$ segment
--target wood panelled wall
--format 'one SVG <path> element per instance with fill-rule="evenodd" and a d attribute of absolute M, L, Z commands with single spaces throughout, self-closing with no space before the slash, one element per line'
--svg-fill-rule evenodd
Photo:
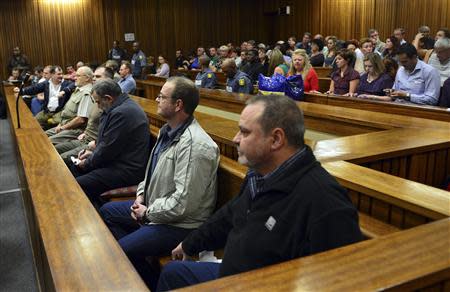
<path fill-rule="evenodd" d="M 38 1 L 23 0 L 7 1 L 1 0 L 0 5 L 0 31 L 1 35 L 0 42 L 0 62 L 2 66 L 2 77 L 6 77 L 6 65 L 14 47 L 18 45 L 29 58 L 32 66 L 40 64 L 59 64 L 63 66 L 69 63 L 73 63 L 80 59 L 89 60 L 99 60 L 103 59 L 108 46 L 106 42 L 107 32 L 104 23 L 104 7 L 102 1 L 91 1 L 85 0 L 69 2 L 63 5 L 54 3 L 50 0 Z"/>
<path fill-rule="evenodd" d="M 18 45 L 29 58 L 33 66 L 52 63 L 64 65 L 81 60 L 91 62 L 103 62 L 114 38 L 122 40 L 122 44 L 129 50 L 132 43 L 123 43 L 124 33 L 133 31 L 146 55 L 162 54 L 173 61 L 175 49 L 180 48 L 190 50 L 199 45 L 208 46 L 231 42 L 236 43 L 249 39 L 272 43 L 279 39 L 285 39 L 291 35 L 296 35 L 299 39 L 304 31 L 326 35 L 334 34 L 343 39 L 364 37 L 368 29 L 372 27 L 378 28 L 382 37 L 387 37 L 395 27 L 402 26 L 408 30 L 407 38 L 411 39 L 421 24 L 428 24 L 433 32 L 440 26 L 450 26 L 450 0 L 244 0 L 60 0 L 0 0 L 0 78 L 6 78 L 6 64 L 14 46 Z M 290 4 L 293 14 L 289 16 L 278 16 L 273 14 L 278 8 Z"/>
<path fill-rule="evenodd" d="M 193 49 L 200 44 L 206 46 L 231 42 L 237 43 L 245 39 L 254 38 L 265 42 L 269 41 L 268 31 L 265 27 L 269 24 L 264 20 L 263 7 L 257 4 L 259 0 L 213 0 L 72 0 L 68 1 L 48 0 L 18 0 L 12 1 L 0 0 L 0 63 L 1 67 L 0 76 L 4 80 L 7 76 L 6 65 L 14 46 L 18 45 L 29 58 L 33 66 L 40 64 L 72 64 L 79 60 L 91 62 L 103 62 L 114 39 L 119 39 L 129 52 L 132 43 L 124 43 L 124 33 L 135 33 L 135 38 L 141 42 L 141 47 L 147 55 L 163 54 L 173 60 L 176 48 Z"/>
<path fill-rule="evenodd" d="M 314 34 L 319 33 L 325 35 L 335 35 L 343 40 L 354 38 L 359 39 L 366 36 L 368 29 L 375 28 L 379 29 L 380 36 L 384 39 L 391 35 L 395 27 L 404 27 L 407 32 L 406 38 L 411 41 L 417 32 L 418 27 L 422 25 L 429 25 L 433 35 L 439 27 L 450 27 L 450 0 L 315 0 L 311 1 L 297 0 L 284 0 L 272 1 L 268 0 L 273 7 L 291 6 L 292 16 L 276 16 L 274 22 L 276 27 L 272 40 L 279 39 L 285 39 L 291 35 L 301 38 L 304 31 L 308 31 Z"/>

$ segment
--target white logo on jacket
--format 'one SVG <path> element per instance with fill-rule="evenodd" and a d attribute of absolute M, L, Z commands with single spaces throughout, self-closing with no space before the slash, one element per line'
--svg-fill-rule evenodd
<path fill-rule="evenodd" d="M 273 231 L 272 230 L 274 227 L 276 223 L 275 217 L 274 219 L 271 215 L 266 222 L 265 225 L 265 226 L 269 231 Z"/>

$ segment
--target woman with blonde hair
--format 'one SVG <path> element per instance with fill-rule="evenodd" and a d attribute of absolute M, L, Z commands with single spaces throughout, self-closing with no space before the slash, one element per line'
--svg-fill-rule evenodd
<path fill-rule="evenodd" d="M 274 49 L 271 54 L 270 57 L 269 67 L 268 72 L 268 76 L 271 76 L 277 73 L 281 75 L 286 76 L 288 72 L 289 69 L 284 60 L 284 58 L 282 52 L 278 49 Z"/>
<path fill-rule="evenodd" d="M 334 63 L 337 52 L 337 38 L 334 36 L 329 36 L 326 44 L 327 48 L 327 53 L 323 55 L 325 56 L 324 63 L 324 67 L 333 67 L 333 63 Z"/>
<path fill-rule="evenodd" d="M 311 66 L 309 58 L 304 49 L 298 49 L 293 52 L 292 57 L 291 65 L 288 74 L 288 76 L 298 75 L 302 75 L 303 82 L 304 86 L 304 92 L 318 92 L 319 86 L 318 76 L 316 72 L 312 66 Z"/>
<path fill-rule="evenodd" d="M 366 73 L 362 75 L 360 81 L 358 89 L 358 96 L 364 98 L 368 98 L 382 100 L 391 100 L 390 96 L 386 96 L 386 93 L 389 92 L 393 85 L 393 79 L 389 75 L 385 73 L 385 67 L 381 57 L 376 53 L 370 53 L 364 57 L 364 66 Z"/>

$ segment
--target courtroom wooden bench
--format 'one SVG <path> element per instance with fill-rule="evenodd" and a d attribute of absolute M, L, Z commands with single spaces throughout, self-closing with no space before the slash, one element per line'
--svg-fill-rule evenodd
<path fill-rule="evenodd" d="M 441 121 L 450 122 L 450 111 L 446 108 L 435 106 L 421 105 L 373 100 L 354 97 L 347 97 L 335 95 L 329 95 L 313 93 L 305 93 L 305 101 L 313 103 L 325 104 L 342 107 L 359 109 L 376 112 L 395 114 L 399 115 L 429 119 Z"/>
<path fill-rule="evenodd" d="M 316 72 L 319 78 L 320 77 L 325 78 L 329 78 L 333 70 L 333 68 L 331 67 L 313 67 L 313 68 Z"/>
<path fill-rule="evenodd" d="M 450 172 L 450 148 L 449 123 L 431 120 L 380 113 L 376 113 L 339 107 L 306 103 L 297 104 L 304 112 L 306 128 L 333 133 L 349 134 L 359 134 L 320 141 L 306 141 L 313 149 L 316 156 L 319 160 L 324 162 L 328 161 L 345 160 L 402 177 L 438 187 Z M 199 112 L 195 112 L 197 119 L 205 130 L 219 146 L 222 154 L 233 159 L 237 159 L 237 154 L 235 146 L 232 140 L 238 128 L 236 121 Z M 157 105 L 155 101 L 137 97 L 133 97 L 142 107 L 150 119 L 151 123 L 157 127 L 161 127 L 165 122 L 156 112 Z"/>
<path fill-rule="evenodd" d="M 329 90 L 331 82 L 331 78 L 327 77 L 319 77 L 319 91 L 321 92 L 325 92 Z"/>
<path fill-rule="evenodd" d="M 205 292 L 222 291 L 248 291 L 252 292 L 287 291 L 411 291 L 449 291 L 450 283 L 450 263 L 449 259 L 450 233 L 450 219 L 446 218 L 438 221 L 378 238 L 361 242 L 340 248 L 243 273 L 226 277 L 181 289 L 175 291 L 201 291 Z"/>
<path fill-rule="evenodd" d="M 6 87 L 7 106 L 11 124 L 11 130 L 16 143 L 19 174 L 30 234 L 40 290 L 45 291 L 148 291 L 148 289 L 82 190 L 23 101 L 19 100 L 19 108 L 21 119 L 21 128 L 17 129 L 15 106 L 15 99 L 11 89 Z"/>
<path fill-rule="evenodd" d="M 194 81 L 197 75 L 200 71 L 201 70 L 189 70 L 173 69 L 175 70 L 171 70 L 171 76 L 185 76 Z M 216 76 L 218 88 L 223 89 L 225 89 L 226 85 L 227 78 L 223 72 L 214 72 Z"/>
<path fill-rule="evenodd" d="M 302 103 L 311 103 L 328 105 L 356 109 L 373 112 L 377 112 L 426 119 L 436 120 L 448 123 L 450 120 L 450 110 L 441 107 L 401 103 L 380 101 L 349 97 L 311 93 L 305 93 L 305 102 L 299 102 L 302 109 Z M 200 89 L 200 96 L 201 94 L 200 104 L 214 108 L 221 109 L 235 113 L 240 113 L 245 106 L 245 102 L 253 95 L 230 93 L 218 90 Z M 430 123 L 428 126 L 431 127 Z"/>

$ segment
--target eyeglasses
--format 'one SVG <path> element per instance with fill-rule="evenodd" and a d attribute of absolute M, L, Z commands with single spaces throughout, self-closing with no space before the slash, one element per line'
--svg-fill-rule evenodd
<path fill-rule="evenodd" d="M 165 96 L 161 93 L 159 93 L 156 98 L 157 101 L 158 99 L 161 100 L 171 98 L 167 96 Z"/>

